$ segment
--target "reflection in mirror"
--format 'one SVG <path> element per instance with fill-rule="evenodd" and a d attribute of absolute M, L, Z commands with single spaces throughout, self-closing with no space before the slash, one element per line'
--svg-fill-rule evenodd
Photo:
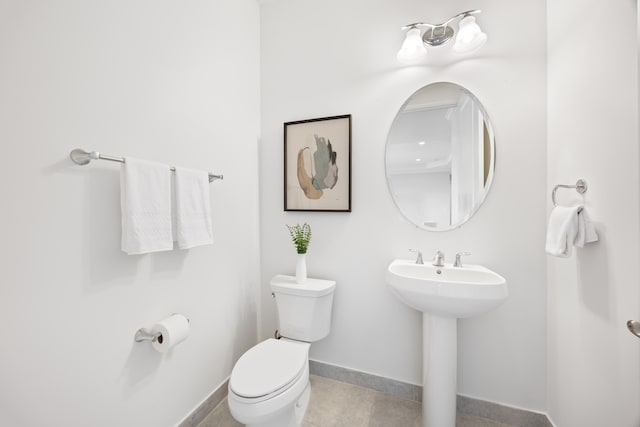
<path fill-rule="evenodd" d="M 404 104 L 396 116 L 388 136 L 386 148 L 386 170 L 387 180 L 393 199 L 404 216 L 421 229 L 436 231 L 449 230 L 458 227 L 469 220 L 485 199 L 492 181 L 495 159 L 495 144 L 492 128 L 484 108 L 473 94 L 462 87 L 452 83 L 433 83 L 415 92 Z"/>

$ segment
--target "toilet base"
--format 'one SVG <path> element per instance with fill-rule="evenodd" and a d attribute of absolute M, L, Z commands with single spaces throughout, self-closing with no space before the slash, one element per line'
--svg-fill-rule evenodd
<path fill-rule="evenodd" d="M 309 404 L 311 391 L 310 387 L 310 383 L 307 383 L 306 388 L 296 403 L 291 407 L 286 408 L 283 413 L 270 421 L 265 423 L 246 424 L 246 427 L 299 427 L 301 424 Z"/>
<path fill-rule="evenodd" d="M 302 395 L 298 401 L 295 405 L 296 426 L 300 426 L 302 423 L 305 414 L 309 405 L 310 398 L 311 392 L 310 381 L 306 387 Z"/>

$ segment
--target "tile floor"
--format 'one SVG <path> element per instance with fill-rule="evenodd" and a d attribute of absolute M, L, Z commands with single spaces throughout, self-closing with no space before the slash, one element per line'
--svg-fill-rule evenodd
<path fill-rule="evenodd" d="M 312 390 L 310 404 L 301 427 L 421 427 L 421 403 L 397 398 L 373 390 L 317 376 L 310 375 Z M 242 427 L 231 416 L 225 398 L 197 427 Z M 513 427 L 508 425 L 477 417 L 458 414 L 457 418 L 456 427 Z"/>

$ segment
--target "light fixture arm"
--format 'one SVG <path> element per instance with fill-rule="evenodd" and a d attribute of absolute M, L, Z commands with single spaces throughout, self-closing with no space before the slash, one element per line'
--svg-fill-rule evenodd
<path fill-rule="evenodd" d="M 472 15 L 481 13 L 481 10 L 471 10 L 460 13 L 452 17 L 446 21 L 440 24 L 434 24 L 423 22 L 418 22 L 406 25 L 400 29 L 403 31 L 414 28 L 424 27 L 437 28 L 442 27 L 446 27 L 450 23 L 455 20 L 459 18 L 461 19 L 467 16 L 471 16 Z"/>
<path fill-rule="evenodd" d="M 447 21 L 440 25 L 447 25 L 451 22 L 458 18 L 462 19 L 467 16 L 471 16 L 472 15 L 481 13 L 481 10 L 471 10 L 463 12 L 460 13 L 454 16 Z"/>

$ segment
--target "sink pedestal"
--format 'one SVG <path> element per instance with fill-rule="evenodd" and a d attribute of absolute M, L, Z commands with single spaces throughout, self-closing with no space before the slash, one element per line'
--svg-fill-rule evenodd
<path fill-rule="evenodd" d="M 424 427 L 455 427 L 456 419 L 457 377 L 457 319 L 453 317 L 444 317 L 423 313 L 423 387 L 422 410 Z"/>

